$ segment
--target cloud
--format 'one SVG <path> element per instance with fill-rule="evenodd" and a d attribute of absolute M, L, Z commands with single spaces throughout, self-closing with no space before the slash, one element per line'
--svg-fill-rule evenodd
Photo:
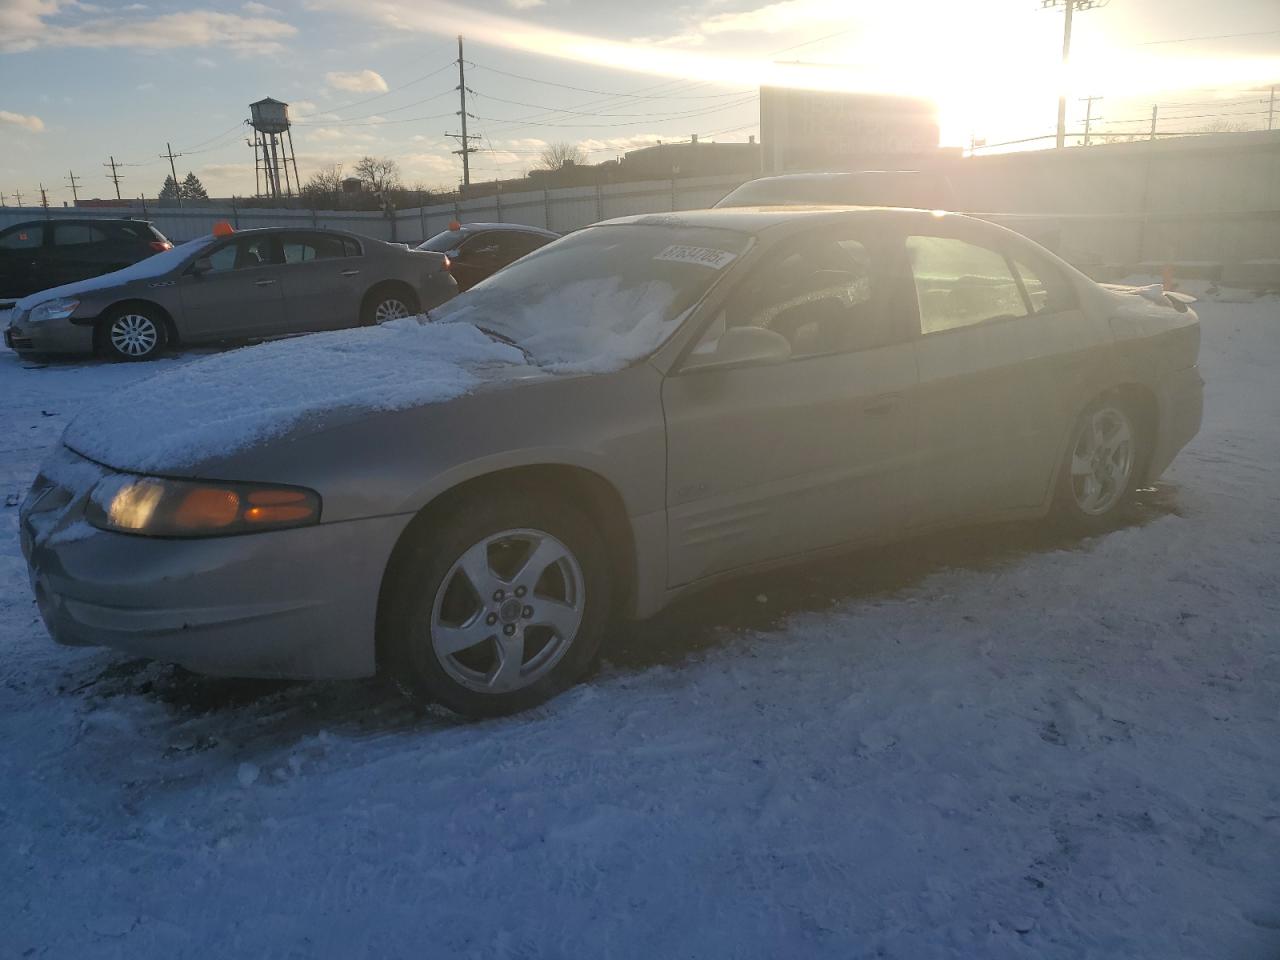
<path fill-rule="evenodd" d="M 21 114 L 0 109 L 0 124 L 17 126 L 32 132 L 43 132 L 45 128 L 43 121 L 38 116 Z"/>
<path fill-rule="evenodd" d="M 334 89 L 355 92 L 386 92 L 389 88 L 383 77 L 375 71 L 368 69 L 355 72 L 328 72 L 325 77 L 327 85 Z"/>
<path fill-rule="evenodd" d="M 516 10 L 524 10 L 539 7 L 545 5 L 546 0 L 506 0 L 508 6 Z"/>
<path fill-rule="evenodd" d="M 282 12 L 275 8 L 259 2 L 255 0 L 250 0 L 242 5 L 241 9 L 246 13 L 252 16 L 264 17 L 277 16 L 281 16 Z"/>
<path fill-rule="evenodd" d="M 240 54 L 280 52 L 283 48 L 282 41 L 296 34 L 296 28 L 281 20 L 259 16 L 243 16 L 208 10 L 195 9 L 149 17 L 141 14 L 137 4 L 103 16 L 97 16 L 99 8 L 73 0 L 5 0 L 0 5 L 0 52 L 20 52 L 41 47 L 64 48 L 121 48 L 154 50 L 193 47 L 226 47 Z"/>

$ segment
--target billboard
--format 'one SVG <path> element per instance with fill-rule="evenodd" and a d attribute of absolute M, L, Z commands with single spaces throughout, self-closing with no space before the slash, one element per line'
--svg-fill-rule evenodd
<path fill-rule="evenodd" d="M 841 170 L 873 163 L 893 163 L 895 159 L 920 158 L 936 152 L 940 141 L 937 108 L 931 100 L 901 96 L 823 91 L 778 87 L 760 87 L 760 122 L 764 173 L 777 173 L 798 170 Z"/>

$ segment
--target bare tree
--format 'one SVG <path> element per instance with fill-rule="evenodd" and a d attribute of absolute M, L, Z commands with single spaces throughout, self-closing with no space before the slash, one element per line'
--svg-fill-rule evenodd
<path fill-rule="evenodd" d="M 581 165 L 587 163 L 587 155 L 585 150 L 578 145 L 565 142 L 556 142 L 548 145 L 540 154 L 540 168 L 548 170 L 559 170 L 571 165 Z"/>
<path fill-rule="evenodd" d="M 400 173 L 398 163 L 394 159 L 365 156 L 356 162 L 354 169 L 356 176 L 363 181 L 372 192 L 381 193 L 398 188 L 400 184 Z"/>
<path fill-rule="evenodd" d="M 326 205 L 332 205 L 336 208 L 340 199 L 343 176 L 342 166 L 338 163 L 317 170 L 300 189 L 300 196 L 313 208 L 319 208 Z"/>

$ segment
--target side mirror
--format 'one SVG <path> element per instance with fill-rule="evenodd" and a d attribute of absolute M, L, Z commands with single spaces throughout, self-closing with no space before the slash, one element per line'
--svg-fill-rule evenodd
<path fill-rule="evenodd" d="M 198 277 L 205 273 L 211 272 L 213 269 L 212 260 L 208 257 L 199 257 L 191 265 L 190 271 L 193 275 Z"/>
<path fill-rule="evenodd" d="M 785 337 L 771 330 L 752 326 L 729 327 L 715 343 L 710 351 L 691 354 L 684 369 L 695 370 L 720 369 L 750 364 L 775 364 L 787 361 L 791 355 L 791 344 Z"/>

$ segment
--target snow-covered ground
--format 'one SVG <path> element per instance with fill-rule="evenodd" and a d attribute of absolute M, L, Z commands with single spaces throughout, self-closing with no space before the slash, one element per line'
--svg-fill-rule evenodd
<path fill-rule="evenodd" d="M 158 367 L 67 363 L 33 368 L 0 354 L 0 479 L 6 499 L 0 543 L 0 957 L 288 957 L 665 958 L 669 957 L 1104 958 L 1272 958 L 1280 954 L 1280 300 L 1245 301 L 1201 304 L 1208 402 L 1203 432 L 1119 530 L 1092 540 L 1065 540 L 1037 525 L 964 531 L 729 586 L 690 600 L 617 643 L 599 675 L 546 707 L 513 719 L 469 724 L 412 712 L 374 683 L 292 685 L 208 680 L 108 652 L 55 648 L 39 624 L 16 543 L 16 505 L 43 454 L 76 409 Z"/>

